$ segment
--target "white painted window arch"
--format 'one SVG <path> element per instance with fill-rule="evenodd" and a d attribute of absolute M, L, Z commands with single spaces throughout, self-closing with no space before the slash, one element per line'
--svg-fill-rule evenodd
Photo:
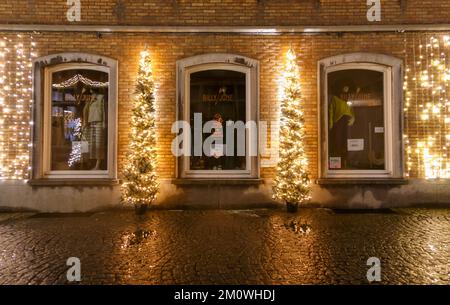
<path fill-rule="evenodd" d="M 117 180 L 117 61 L 109 58 L 98 55 L 81 53 L 61 53 L 46 56 L 36 59 L 34 63 L 34 108 L 33 115 L 35 123 L 33 133 L 33 181 L 37 184 L 44 180 L 65 181 L 90 181 L 94 180 L 113 181 Z M 73 129 L 78 118 L 80 122 L 80 129 L 87 124 L 87 115 L 91 115 L 88 121 L 97 121 L 99 134 L 95 132 L 92 126 L 84 130 L 84 136 L 77 139 L 74 135 Z M 100 107 L 96 109 L 91 105 L 90 110 L 83 114 L 86 105 L 92 100 L 95 95 L 98 99 Z M 88 156 L 92 153 L 91 146 L 94 142 L 91 135 L 96 137 L 100 148 L 97 156 Z M 80 100 L 74 101 L 75 93 L 74 89 L 77 85 L 81 89 L 92 90 L 90 95 L 83 90 L 84 94 L 79 94 Z M 59 159 L 55 157 L 58 148 L 64 150 Z M 62 116 L 60 124 L 55 128 L 55 118 Z M 96 110 L 99 118 L 94 120 L 94 110 Z M 101 81 L 94 81 L 95 76 L 101 77 Z M 79 156 L 78 149 L 83 150 L 82 157 Z M 72 159 L 77 155 L 80 160 Z M 85 72 L 93 77 L 86 77 Z M 61 143 L 55 145 L 56 140 Z M 72 162 L 84 163 L 80 165 Z M 71 89 L 74 94 L 68 93 Z M 58 76 L 62 77 L 60 82 Z"/>

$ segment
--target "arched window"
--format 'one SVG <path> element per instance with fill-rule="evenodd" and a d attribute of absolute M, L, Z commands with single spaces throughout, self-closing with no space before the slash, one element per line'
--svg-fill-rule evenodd
<path fill-rule="evenodd" d="M 320 113 L 321 147 L 321 178 L 402 178 L 403 173 L 402 142 L 402 101 L 401 60 L 386 55 L 362 53 L 352 53 L 324 59 L 319 62 Z"/>
<path fill-rule="evenodd" d="M 33 180 L 53 180 L 60 179 L 64 180 L 89 179 L 116 179 L 116 145 L 117 71 L 117 62 L 111 59 L 93 55 L 74 53 L 67 53 L 44 57 L 36 60 L 35 65 L 35 118 Z"/>
<path fill-rule="evenodd" d="M 178 177 L 183 178 L 256 178 L 258 174 L 258 161 L 257 150 L 258 140 L 256 126 L 257 122 L 258 88 L 258 61 L 236 55 L 224 54 L 208 54 L 184 59 L 177 62 L 178 96 L 178 119 L 188 123 L 190 130 L 185 132 L 185 144 L 191 145 L 186 154 L 178 158 Z"/>

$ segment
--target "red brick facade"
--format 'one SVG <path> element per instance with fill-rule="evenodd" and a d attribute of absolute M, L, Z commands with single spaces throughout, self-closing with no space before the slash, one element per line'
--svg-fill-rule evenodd
<path fill-rule="evenodd" d="M 367 10 L 366 0 L 245 0 L 241 1 L 231 0 L 169 0 L 165 1 L 151 0 L 81 0 L 81 24 L 124 25 L 189 25 L 196 26 L 213 25 L 224 26 L 237 25 L 241 26 L 256 25 L 278 26 L 283 25 L 354 25 L 367 24 L 366 14 Z M 382 24 L 416 24 L 448 23 L 450 15 L 450 2 L 443 0 L 439 1 L 427 0 L 382 0 Z M 64 0 L 3 0 L 0 4 L 0 23 L 41 24 L 67 24 L 66 14 L 67 8 Z"/>

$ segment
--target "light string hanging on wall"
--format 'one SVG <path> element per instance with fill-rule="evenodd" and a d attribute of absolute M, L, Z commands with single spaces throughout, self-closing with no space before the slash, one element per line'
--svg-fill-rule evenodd
<path fill-rule="evenodd" d="M 19 34 L 15 35 L 6 35 L 0 39 L 0 154 L 0 180 L 10 179 L 27 181 L 31 167 L 30 167 L 31 119 L 32 95 L 32 63 L 33 59 L 36 55 L 34 50 L 36 45 L 32 35 L 24 34 Z"/>

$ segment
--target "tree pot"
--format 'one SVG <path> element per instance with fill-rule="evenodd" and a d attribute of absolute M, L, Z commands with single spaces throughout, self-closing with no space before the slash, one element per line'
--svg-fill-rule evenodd
<path fill-rule="evenodd" d="M 288 214 L 289 213 L 294 213 L 298 211 L 298 203 L 293 203 L 287 202 L 286 205 Z"/>
<path fill-rule="evenodd" d="M 136 204 L 135 207 L 135 211 L 136 215 L 141 215 L 145 214 L 148 208 L 148 205 L 146 204 Z"/>

